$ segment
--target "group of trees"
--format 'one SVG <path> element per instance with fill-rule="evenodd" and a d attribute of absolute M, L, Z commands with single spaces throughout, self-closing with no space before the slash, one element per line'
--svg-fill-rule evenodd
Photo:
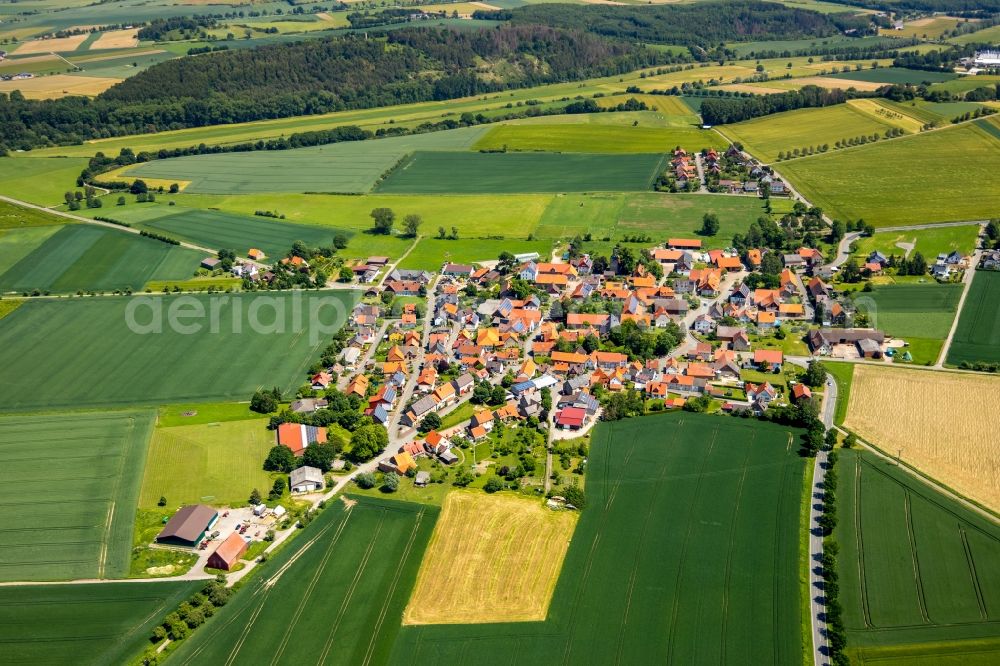
<path fill-rule="evenodd" d="M 837 466 L 837 451 L 831 451 L 828 456 L 827 467 L 822 486 L 823 490 L 822 508 L 823 512 L 818 521 L 824 537 L 820 566 L 821 574 L 824 580 L 823 593 L 831 661 L 836 666 L 845 666 L 850 663 L 845 653 L 847 643 L 842 614 L 842 607 L 839 600 L 839 585 L 836 558 L 839 552 L 839 547 L 832 534 L 837 522 L 836 512 Z"/>
<path fill-rule="evenodd" d="M 190 632 L 200 626 L 220 608 L 228 603 L 233 592 L 225 585 L 225 580 L 217 578 L 208 583 L 198 592 L 185 602 L 181 603 L 177 610 L 167 615 L 162 623 L 153 628 L 151 639 L 153 643 L 158 643 L 168 637 L 172 640 L 177 641 L 186 638 Z M 152 651 L 145 663 L 156 663 L 157 653 Z"/>
<path fill-rule="evenodd" d="M 392 234 L 396 218 L 396 214 L 391 208 L 383 207 L 379 207 L 372 210 L 370 214 L 374 222 L 373 229 L 373 233 L 387 235 Z M 403 220 L 403 234 L 409 237 L 416 237 L 423 222 L 422 215 L 412 213 L 406 215 Z"/>
<path fill-rule="evenodd" d="M 803 108 L 823 107 L 846 102 L 851 96 L 848 92 L 838 89 L 827 89 L 808 84 L 797 91 L 747 97 L 709 98 L 702 102 L 700 112 L 705 123 L 712 125 L 733 123 L 752 118 Z"/>

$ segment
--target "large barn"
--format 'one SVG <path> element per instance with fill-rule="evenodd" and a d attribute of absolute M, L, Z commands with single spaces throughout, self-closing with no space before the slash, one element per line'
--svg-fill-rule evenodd
<path fill-rule="evenodd" d="M 181 508 L 170 519 L 156 538 L 157 543 L 193 547 L 197 545 L 204 537 L 206 533 L 216 522 L 218 518 L 218 511 L 206 505 L 189 505 Z"/>

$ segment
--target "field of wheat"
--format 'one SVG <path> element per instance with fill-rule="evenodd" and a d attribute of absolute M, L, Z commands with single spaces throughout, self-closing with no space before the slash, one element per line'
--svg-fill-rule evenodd
<path fill-rule="evenodd" d="M 994 510 L 1000 509 L 1000 411 L 997 407 L 1000 379 L 994 376 L 881 367 L 860 364 L 855 367 L 845 425 L 893 456 L 900 452 L 902 460 L 964 495 Z"/>
<path fill-rule="evenodd" d="M 544 621 L 576 521 L 576 512 L 548 510 L 538 501 L 510 495 L 491 495 L 469 492 L 452 492 L 447 497 L 421 566 L 412 596 L 403 616 L 403 624 L 465 624 L 536 621 Z"/>

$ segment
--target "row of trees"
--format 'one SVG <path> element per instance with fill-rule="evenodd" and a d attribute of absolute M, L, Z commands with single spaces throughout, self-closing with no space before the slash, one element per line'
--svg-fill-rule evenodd
<path fill-rule="evenodd" d="M 371 211 L 370 216 L 373 220 L 373 233 L 391 236 L 396 219 L 396 214 L 391 208 L 383 207 L 378 207 Z M 422 215 L 412 213 L 407 215 L 402 219 L 403 235 L 410 237 L 416 237 L 423 222 Z"/>
<path fill-rule="evenodd" d="M 733 123 L 753 118 L 803 108 L 823 107 L 846 102 L 853 95 L 838 89 L 829 90 L 813 85 L 807 85 L 797 91 L 748 97 L 712 98 L 704 99 L 700 110 L 704 123 L 712 125 Z"/>

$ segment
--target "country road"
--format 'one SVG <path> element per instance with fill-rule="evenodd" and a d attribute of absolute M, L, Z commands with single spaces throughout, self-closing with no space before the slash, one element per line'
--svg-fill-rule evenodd
<path fill-rule="evenodd" d="M 823 484 L 828 463 L 827 451 L 819 451 L 814 458 L 809 526 L 809 573 L 810 613 L 812 629 L 814 660 L 815 666 L 824 666 L 829 663 L 829 648 L 825 615 L 824 581 L 820 574 L 823 549 L 823 541 L 822 530 L 819 525 L 819 519 L 823 512 Z"/>
<path fill-rule="evenodd" d="M 963 290 L 958 303 L 955 316 L 954 317 L 948 335 L 944 341 L 938 359 L 933 367 L 937 369 L 942 369 L 947 356 L 958 326 L 966 299 L 971 287 L 981 256 L 981 250 L 976 250 L 970 263 L 970 267 L 966 269 L 963 278 Z"/>

